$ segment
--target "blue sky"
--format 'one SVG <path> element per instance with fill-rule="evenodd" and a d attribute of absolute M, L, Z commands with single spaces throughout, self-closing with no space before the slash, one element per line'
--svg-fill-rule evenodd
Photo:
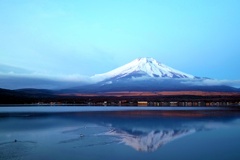
<path fill-rule="evenodd" d="M 23 74 L 50 75 L 54 76 L 65 75 L 84 75 L 88 76 L 109 71 L 131 61 L 136 58 L 141 57 L 152 57 L 161 62 L 174 68 L 193 75 L 218 79 L 240 80 L 240 75 L 239 71 L 240 65 L 240 0 L 234 0 L 122 0 L 20 0 L 0 0 L 0 72 L 7 74 Z"/>

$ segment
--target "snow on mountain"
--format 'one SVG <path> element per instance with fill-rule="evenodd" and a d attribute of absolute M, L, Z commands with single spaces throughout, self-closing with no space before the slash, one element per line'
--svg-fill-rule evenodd
<path fill-rule="evenodd" d="M 92 78 L 97 81 L 99 81 L 115 79 L 115 80 L 123 78 L 146 77 L 160 77 L 165 78 L 163 77 L 170 78 L 184 78 L 195 79 L 196 77 L 192 75 L 179 71 L 161 63 L 152 58 L 138 58 L 127 64 L 113 70 L 106 73 L 94 75 Z"/>
<path fill-rule="evenodd" d="M 160 147 L 170 142 L 182 137 L 195 133 L 197 131 L 194 129 L 184 129 L 180 130 L 168 130 L 152 131 L 146 134 L 138 135 L 134 135 L 125 131 L 121 130 L 112 130 L 108 132 L 105 133 L 105 135 L 114 136 L 119 138 L 121 142 L 129 146 L 130 146 L 138 151 L 151 152 L 155 151 Z"/>

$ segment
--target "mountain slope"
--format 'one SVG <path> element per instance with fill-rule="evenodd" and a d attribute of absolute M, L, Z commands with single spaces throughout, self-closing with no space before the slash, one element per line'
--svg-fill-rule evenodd
<path fill-rule="evenodd" d="M 112 80 L 127 79 L 132 78 L 147 77 L 151 77 L 170 78 L 185 78 L 194 79 L 199 78 L 192 75 L 179 71 L 161 63 L 152 58 L 138 58 L 127 64 L 113 70 L 109 72 L 101 74 L 98 74 L 92 77 L 93 79 L 97 81 Z"/>
<path fill-rule="evenodd" d="M 60 91 L 59 93 L 97 93 L 118 92 L 150 92 L 169 91 L 196 91 L 217 92 L 239 92 L 239 90 L 233 87 L 221 85 L 193 85 L 185 82 L 192 81 L 199 81 L 199 84 L 201 80 L 193 79 L 194 80 L 176 79 L 153 79 L 149 78 L 151 79 L 136 80 L 132 79 L 127 79 L 114 81 L 111 83 L 109 83 L 105 81 L 96 83 L 97 84 L 90 84 L 90 85 L 71 88 L 65 89 Z"/>
<path fill-rule="evenodd" d="M 196 91 L 219 92 L 239 92 L 236 88 L 224 85 L 206 85 L 202 82 L 209 78 L 202 78 L 191 75 L 177 70 L 158 62 L 152 58 L 138 58 L 127 64 L 106 73 L 96 75 L 92 77 L 97 83 L 76 87 L 61 90 L 62 93 L 96 93 L 119 92 L 130 92 L 134 91 L 141 92 L 147 92 L 170 91 Z"/>

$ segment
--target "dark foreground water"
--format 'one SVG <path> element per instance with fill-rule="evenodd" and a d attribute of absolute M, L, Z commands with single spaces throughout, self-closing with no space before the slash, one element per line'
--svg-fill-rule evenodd
<path fill-rule="evenodd" d="M 184 108 L 175 110 L 172 108 L 155 109 L 140 108 L 142 110 L 125 108 L 121 109 L 115 107 L 109 108 L 103 107 L 86 109 L 86 107 L 73 109 L 65 107 L 61 108 L 55 108 L 23 107 L 7 107 L 9 108 L 0 107 L 0 160 L 67 160 L 103 160 L 110 159 L 119 160 L 134 159 L 139 160 L 144 159 L 148 160 L 153 159 L 176 159 L 193 160 L 214 159 L 223 160 L 240 159 L 240 112 L 236 110 L 232 110 L 215 108 L 214 110 L 208 108 L 202 109 Z"/>

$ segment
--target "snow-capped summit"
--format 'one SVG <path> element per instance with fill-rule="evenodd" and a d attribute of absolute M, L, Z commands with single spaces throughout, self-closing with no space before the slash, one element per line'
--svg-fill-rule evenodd
<path fill-rule="evenodd" d="M 121 130 L 115 129 L 109 131 L 105 133 L 105 135 L 114 136 L 119 138 L 121 142 L 137 150 L 137 151 L 150 152 L 156 151 L 159 147 L 161 147 L 166 144 L 170 142 L 183 137 L 197 132 L 197 130 L 193 128 L 191 129 L 184 129 L 176 130 L 178 129 L 172 130 L 161 130 L 151 131 L 148 133 L 141 132 L 141 130 L 138 132 L 141 134 L 136 135 L 128 131 Z"/>
<path fill-rule="evenodd" d="M 92 78 L 99 81 L 108 80 L 116 80 L 124 78 L 129 78 L 144 77 L 148 77 L 177 78 L 187 78 L 192 79 L 196 78 L 195 76 L 179 71 L 161 63 L 152 58 L 138 58 L 127 64 L 113 70 L 106 73 L 94 75 Z"/>

